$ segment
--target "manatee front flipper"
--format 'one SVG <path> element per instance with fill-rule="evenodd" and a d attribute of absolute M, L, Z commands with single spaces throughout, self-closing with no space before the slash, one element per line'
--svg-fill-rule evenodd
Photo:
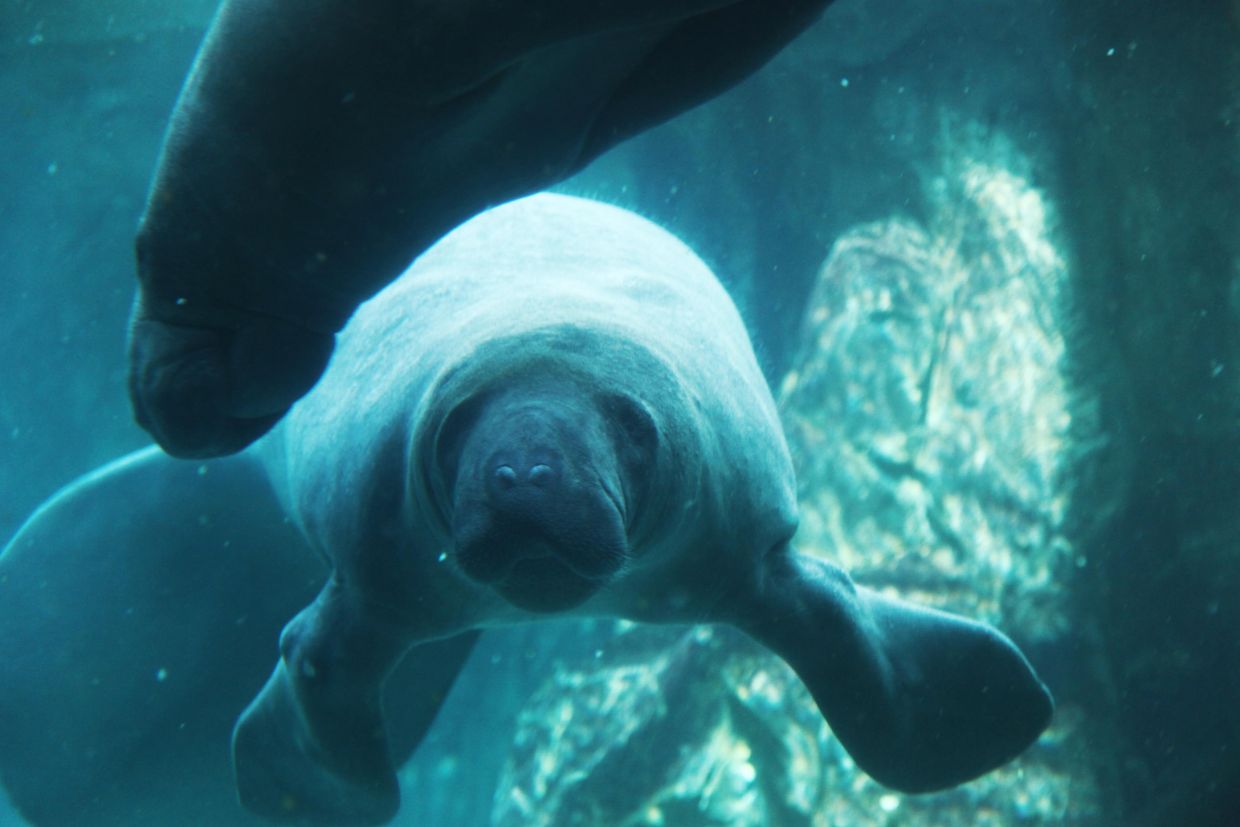
<path fill-rule="evenodd" d="M 129 389 L 135 420 L 169 451 L 182 458 L 208 457 L 236 453 L 267 432 L 287 411 L 290 405 L 318 381 L 334 347 L 334 334 L 311 330 L 267 315 L 213 308 L 206 324 L 196 319 L 197 306 L 171 304 L 160 319 L 146 310 L 153 298 L 141 294 L 135 303 L 128 336 Z"/>
<path fill-rule="evenodd" d="M 1051 697 L 1019 650 L 1002 634 L 983 624 L 895 600 L 855 586 L 845 573 L 825 562 L 782 547 L 766 557 L 764 575 L 734 620 L 741 628 L 785 659 L 807 686 L 836 735 L 860 767 L 882 784 L 906 792 L 929 792 L 965 782 L 1007 762 L 1029 746 L 1048 724 L 1054 707 Z"/>
<path fill-rule="evenodd" d="M 395 625 L 389 625 L 352 601 L 348 590 L 334 580 L 285 629 L 280 642 L 281 657 L 266 685 L 240 718 L 233 736 L 234 767 L 240 800 L 248 809 L 274 820 L 336 825 L 381 824 L 391 819 L 400 805 L 394 758 L 403 760 L 423 735 L 477 637 L 476 632 L 416 647 L 398 664 L 409 643 Z M 393 707 L 399 707 L 391 748 L 383 703 L 384 690 Z"/>
<path fill-rule="evenodd" d="M 249 455 L 204 463 L 180 462 L 152 449 L 128 456 L 78 480 L 59 493 L 29 519 L 0 557 L 0 776 L 16 807 L 32 824 L 144 827 L 184 823 L 188 812 L 205 824 L 260 824 L 237 804 L 229 766 L 228 740 L 233 721 L 266 675 L 281 625 L 317 591 L 327 569 L 284 518 L 261 469 Z"/>

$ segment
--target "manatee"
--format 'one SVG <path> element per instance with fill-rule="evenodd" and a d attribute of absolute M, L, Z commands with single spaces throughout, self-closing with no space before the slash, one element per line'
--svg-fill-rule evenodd
<path fill-rule="evenodd" d="M 609 617 L 656 623 L 722 623 L 738 627 L 790 663 L 857 764 L 883 785 L 912 793 L 948 788 L 1004 764 L 1036 739 L 1052 715 L 1052 698 L 1016 645 L 991 627 L 866 590 L 828 561 L 796 551 L 796 481 L 779 419 L 737 310 L 708 267 L 676 237 L 631 212 L 592 201 L 544 193 L 486 211 L 446 236 L 352 316 L 323 377 L 278 426 L 242 454 L 200 463 L 177 461 L 151 448 L 77 482 L 33 516 L 0 558 L 0 658 L 21 668 L 0 671 L 0 773 L 18 806 L 38 824 L 54 824 L 70 803 L 130 795 L 147 783 L 132 767 L 170 767 L 162 734 L 188 720 L 199 754 L 224 755 L 232 712 L 231 765 L 240 802 L 250 811 L 273 821 L 346 825 L 384 823 L 400 806 L 395 769 L 415 747 L 481 630 L 553 616 Z M 275 669 L 255 669 L 256 650 L 276 651 L 277 627 L 316 589 L 318 594 L 279 631 Z"/>
<path fill-rule="evenodd" d="M 482 209 L 545 188 L 578 170 L 609 147 L 722 91 L 759 67 L 820 14 L 830 0 L 534 0 L 483 3 L 478 0 L 320 0 L 292 4 L 261 0 L 225 0 L 207 34 L 172 116 L 137 237 L 137 291 L 129 329 L 129 389 L 136 419 L 171 455 L 206 458 L 236 452 L 269 429 L 321 376 L 339 330 L 360 303 L 395 278 L 440 236 Z"/>

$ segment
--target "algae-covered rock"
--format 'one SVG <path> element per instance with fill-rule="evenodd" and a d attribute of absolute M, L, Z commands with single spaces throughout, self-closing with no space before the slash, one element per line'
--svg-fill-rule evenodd
<path fill-rule="evenodd" d="M 1025 179 L 983 158 L 955 158 L 932 184 L 943 190 L 932 231 L 900 218 L 865 225 L 842 236 L 823 268 L 807 314 L 799 359 L 780 387 L 785 425 L 800 481 L 802 516 L 798 545 L 838 560 L 860 581 L 996 622 L 1024 639 L 1062 636 L 1067 618 L 1063 583 L 1074 562 L 1062 530 L 1068 495 L 1063 479 L 1071 425 L 1059 296 L 1067 270 L 1049 234 L 1047 202 Z"/>
<path fill-rule="evenodd" d="M 629 627 L 603 656 L 576 669 L 558 669 L 522 712 L 517 738 L 497 794 L 493 822 L 496 827 L 571 825 L 578 827 L 763 827 L 767 825 L 809 825 L 831 790 L 841 752 L 831 740 L 807 692 L 787 667 L 738 633 L 701 627 L 688 632 Z"/>

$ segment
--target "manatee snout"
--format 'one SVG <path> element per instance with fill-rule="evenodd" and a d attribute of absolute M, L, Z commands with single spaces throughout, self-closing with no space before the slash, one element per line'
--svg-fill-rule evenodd
<path fill-rule="evenodd" d="M 557 610 L 579 603 L 611 579 L 628 558 L 628 541 L 614 447 L 594 407 L 569 396 L 540 387 L 532 400 L 528 394 L 509 394 L 486 402 L 455 425 L 449 423 L 446 438 L 451 441 L 453 428 L 459 428 L 455 450 L 448 441 L 448 464 L 455 468 L 451 526 L 456 560 L 467 577 L 494 588 L 513 603 L 526 608 Z"/>
<path fill-rule="evenodd" d="M 618 504 L 605 492 L 601 479 L 583 480 L 567 466 L 567 460 L 553 449 L 530 453 L 507 451 L 496 452 L 484 465 L 479 486 L 485 494 L 456 509 L 454 536 L 459 563 L 469 576 L 483 583 L 495 583 L 512 575 L 514 568 L 535 561 L 559 563 L 581 578 L 603 582 L 620 568 L 627 555 L 627 537 Z"/>
<path fill-rule="evenodd" d="M 490 587 L 515 606 L 532 611 L 545 612 L 562 611 L 580 604 L 608 583 L 628 559 L 628 545 L 623 522 L 614 508 L 581 496 L 565 496 L 555 483 L 544 489 L 527 478 L 524 484 L 518 481 L 497 500 L 483 499 L 458 509 L 453 529 L 456 560 L 462 571 L 474 581 Z M 512 466 L 499 466 L 488 488 L 502 489 Z M 536 478 L 549 476 L 540 469 L 532 475 Z"/>

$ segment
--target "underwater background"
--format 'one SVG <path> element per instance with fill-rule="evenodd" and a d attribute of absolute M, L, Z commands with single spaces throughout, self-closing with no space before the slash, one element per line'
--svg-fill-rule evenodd
<path fill-rule="evenodd" d="M 800 479 L 800 547 L 839 562 L 860 582 L 995 623 L 1025 650 L 1058 699 L 1056 721 L 1038 744 L 1009 766 L 956 790 L 928 796 L 897 796 L 861 775 L 834 740 L 794 675 L 776 658 L 727 630 L 651 628 L 607 622 L 542 624 L 487 633 L 420 751 L 401 773 L 404 805 L 394 824 L 514 827 L 770 825 L 1240 825 L 1240 2 L 1084 0 L 842 0 L 766 68 L 725 95 L 615 149 L 558 189 L 630 207 L 671 229 L 708 261 L 736 296 L 781 409 Z M 8 538 L 39 503 L 74 477 L 149 441 L 132 421 L 125 396 L 124 331 L 133 289 L 132 239 L 167 116 L 215 3 L 6 0 L 0 10 L 0 538 Z M 0 801 L 2 827 L 24 823 Z M 199 824 L 187 799 L 184 824 Z"/>

